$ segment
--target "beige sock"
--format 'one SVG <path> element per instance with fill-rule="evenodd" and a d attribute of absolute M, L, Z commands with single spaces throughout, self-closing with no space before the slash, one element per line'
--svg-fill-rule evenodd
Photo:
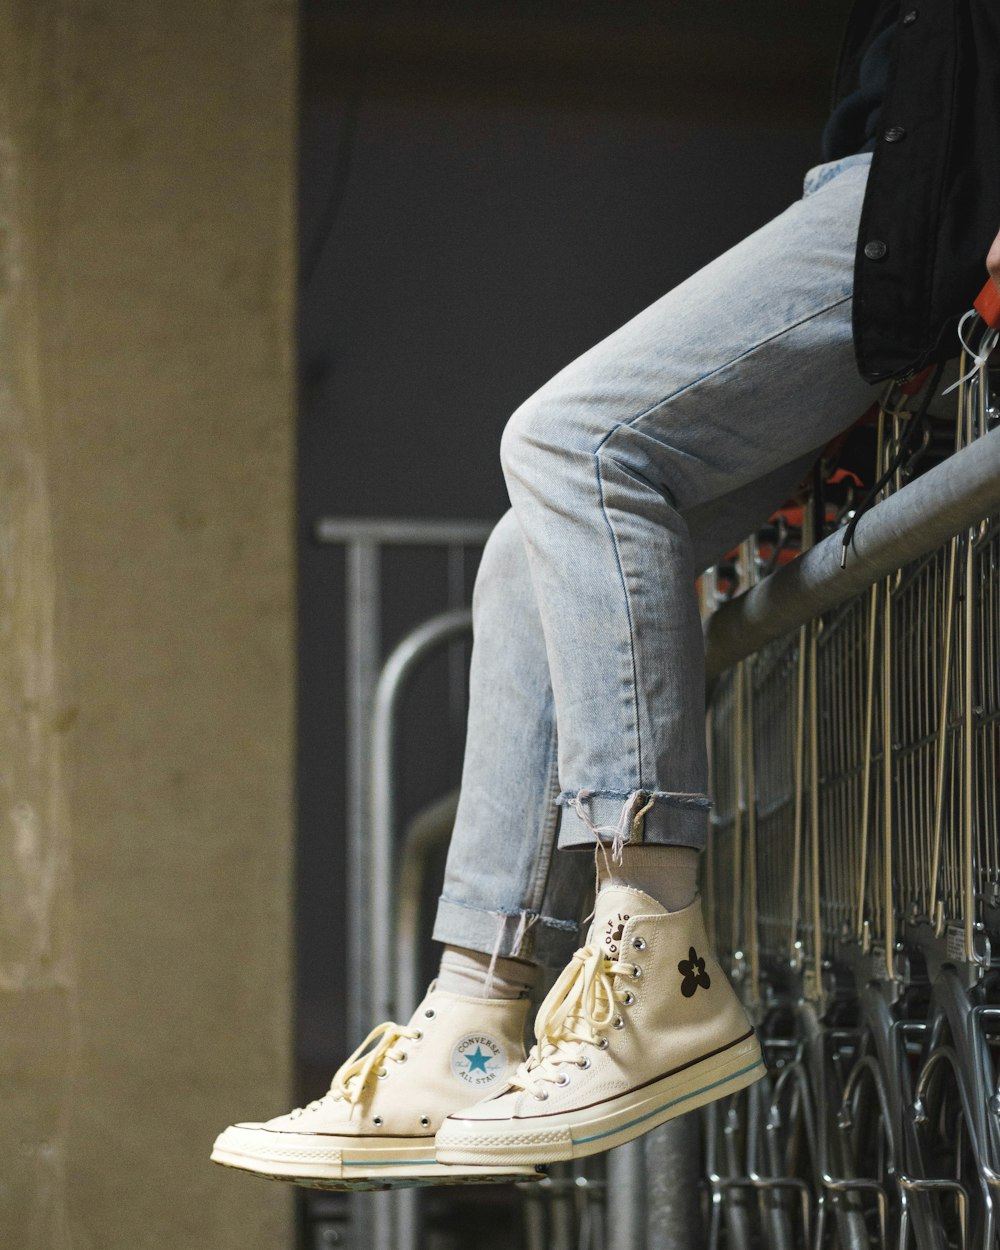
<path fill-rule="evenodd" d="M 442 956 L 436 988 L 453 993 L 479 998 L 515 1000 L 528 996 L 537 979 L 538 969 L 535 964 L 522 960 L 499 957 L 493 960 L 491 955 L 461 947 L 446 945 Z"/>
<path fill-rule="evenodd" d="M 669 911 L 678 911 L 689 905 L 696 896 L 699 861 L 699 850 L 686 846 L 647 843 L 623 848 L 621 865 L 614 863 L 610 856 L 597 855 L 599 885 L 611 884 L 628 886 L 644 891 Z"/>

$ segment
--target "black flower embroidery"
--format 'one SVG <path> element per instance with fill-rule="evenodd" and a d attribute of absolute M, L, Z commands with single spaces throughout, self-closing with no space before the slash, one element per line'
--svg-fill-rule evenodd
<path fill-rule="evenodd" d="M 686 997 L 692 997 L 699 986 L 705 989 L 710 988 L 711 981 L 705 967 L 705 959 L 697 955 L 695 948 L 691 947 L 689 951 L 689 958 L 678 962 L 678 970 L 682 976 L 681 993 Z"/>

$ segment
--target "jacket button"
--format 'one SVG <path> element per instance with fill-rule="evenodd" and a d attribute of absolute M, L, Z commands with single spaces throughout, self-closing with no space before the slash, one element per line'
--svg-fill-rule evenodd
<path fill-rule="evenodd" d="M 869 259 L 875 261 L 881 260 L 886 256 L 888 249 L 886 243 L 880 240 L 872 240 L 864 245 L 864 255 Z"/>
<path fill-rule="evenodd" d="M 888 143 L 897 143 L 903 140 L 906 136 L 906 132 L 905 128 L 898 126 L 894 126 L 887 129 L 883 132 L 883 138 Z"/>
<path fill-rule="evenodd" d="M 914 9 L 907 12 L 902 19 L 902 25 L 907 26 L 911 25 L 918 19 L 918 10 Z"/>

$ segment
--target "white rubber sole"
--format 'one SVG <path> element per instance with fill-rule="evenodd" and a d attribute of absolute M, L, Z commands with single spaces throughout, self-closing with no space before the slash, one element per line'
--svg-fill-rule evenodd
<path fill-rule="evenodd" d="M 331 1190 L 378 1190 L 450 1184 L 496 1184 L 538 1180 L 544 1174 L 533 1166 L 447 1166 L 436 1160 L 433 1135 L 425 1138 L 379 1138 L 376 1145 L 347 1137 L 320 1137 L 313 1135 L 276 1132 L 264 1128 L 232 1126 L 217 1138 L 210 1158 L 213 1162 L 269 1179 L 281 1180 L 302 1186 Z"/>
<path fill-rule="evenodd" d="M 437 1161 L 451 1165 L 512 1166 L 519 1164 L 547 1164 L 580 1158 L 622 1145 L 677 1116 L 738 1091 L 760 1079 L 767 1069 L 755 1034 L 733 1046 L 632 1091 L 575 1111 L 500 1120 L 449 1117 L 436 1135 Z"/>

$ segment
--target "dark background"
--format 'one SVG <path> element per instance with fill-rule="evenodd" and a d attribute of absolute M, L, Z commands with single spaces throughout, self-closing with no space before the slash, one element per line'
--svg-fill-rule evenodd
<path fill-rule="evenodd" d="M 731 4 L 499 0 L 492 2 L 305 0 L 301 123 L 300 476 L 300 706 L 298 913 L 298 1056 L 301 1091 L 314 1097 L 359 1038 L 344 1037 L 344 777 L 343 557 L 311 541 L 318 515 L 497 518 L 507 505 L 496 450 L 506 416 L 555 371 L 799 195 L 804 171 L 815 162 L 846 2 L 789 5 L 786 0 L 744 0 Z M 410 812 L 457 784 L 462 729 L 441 705 L 431 671 L 418 693 L 427 703 L 410 714 L 417 742 L 404 761 Z M 441 563 L 415 552 L 393 562 L 384 625 L 386 646 L 443 604 Z"/>

